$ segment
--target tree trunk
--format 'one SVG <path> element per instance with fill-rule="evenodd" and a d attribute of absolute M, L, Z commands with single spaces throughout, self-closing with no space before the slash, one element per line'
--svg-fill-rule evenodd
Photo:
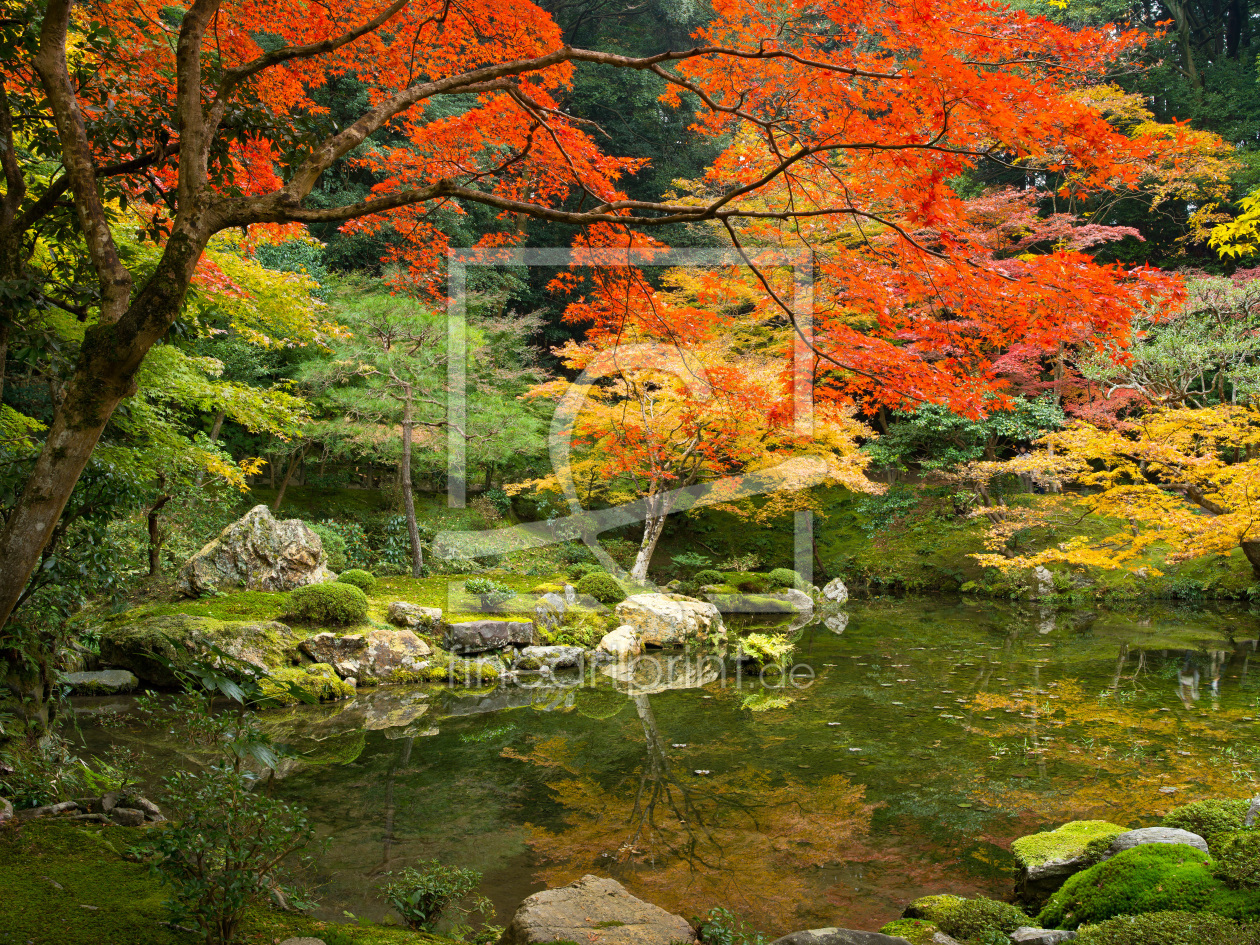
<path fill-rule="evenodd" d="M 630 574 L 631 579 L 638 582 L 645 582 L 652 556 L 667 519 L 672 503 L 665 495 L 657 494 L 646 497 L 645 504 L 647 512 L 644 524 L 644 531 L 640 548 Z"/>
<path fill-rule="evenodd" d="M 160 551 L 163 540 L 161 534 L 159 517 L 162 509 L 169 502 L 172 497 L 164 492 L 159 491 L 158 496 L 150 507 L 147 514 L 148 534 L 149 548 L 148 546 L 149 578 L 155 578 L 161 574 Z M 160 490 L 165 486 L 165 476 L 160 474 L 158 482 Z"/>
<path fill-rule="evenodd" d="M 1240 544 L 1245 556 L 1253 568 L 1253 572 L 1259 580 L 1260 578 L 1260 541 L 1243 541 Z"/>
<path fill-rule="evenodd" d="M 412 556 L 412 578 L 422 577 L 423 556 L 414 504 L 411 477 L 411 455 L 413 430 L 411 389 L 410 385 L 404 385 L 404 411 L 402 425 L 402 443 L 401 486 Z"/>
<path fill-rule="evenodd" d="M 301 463 L 309 446 L 309 441 L 302 444 L 300 448 L 293 453 L 282 480 L 272 508 L 272 512 L 278 512 L 282 503 L 287 487 L 297 468 Z"/>

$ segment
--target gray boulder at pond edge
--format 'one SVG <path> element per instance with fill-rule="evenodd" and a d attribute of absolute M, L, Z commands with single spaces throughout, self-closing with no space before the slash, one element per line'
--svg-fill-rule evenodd
<path fill-rule="evenodd" d="M 279 942 L 279 945 L 325 945 L 324 940 L 311 937 L 293 937 Z"/>
<path fill-rule="evenodd" d="M 880 933 L 832 928 L 823 928 L 811 930 L 794 932 L 775 940 L 771 945 L 910 945 L 905 939 Z"/>
<path fill-rule="evenodd" d="M 678 594 L 649 593 L 631 596 L 616 605 L 615 613 L 620 625 L 628 625 L 638 634 L 643 644 L 661 647 L 680 646 L 700 638 L 725 632 L 720 611 L 714 604 Z"/>
<path fill-rule="evenodd" d="M 75 695 L 109 695 L 132 692 L 137 686 L 139 681 L 133 673 L 124 669 L 105 670 L 70 673 L 62 675 L 62 681 L 70 686 Z"/>
<path fill-rule="evenodd" d="M 822 589 L 821 593 L 823 598 L 835 604 L 842 604 L 848 601 L 849 595 L 847 588 L 840 578 L 835 578 L 827 583 Z"/>
<path fill-rule="evenodd" d="M 584 659 L 585 649 L 576 646 L 555 645 L 551 646 L 532 646 L 524 648 L 513 664 L 513 669 L 538 670 L 545 666 L 549 669 L 571 668 L 578 667 Z"/>
<path fill-rule="evenodd" d="M 1014 945 L 1059 945 L 1077 938 L 1077 931 L 1050 930 L 1028 927 L 1020 927 L 1010 934 L 1010 942 Z"/>
<path fill-rule="evenodd" d="M 390 602 L 388 609 L 388 620 L 393 625 L 423 632 L 440 632 L 444 629 L 443 614 L 441 608 L 426 607 L 401 601 Z"/>
<path fill-rule="evenodd" d="M 1105 861 L 1124 851 L 1146 844 L 1184 844 L 1200 850 L 1205 853 L 1209 852 L 1207 843 L 1201 836 L 1185 830 L 1163 827 L 1148 827 L 1129 831 L 1117 836 L 1099 862 Z"/>
<path fill-rule="evenodd" d="M 457 653 L 474 653 L 505 648 L 509 646 L 532 646 L 535 628 L 533 622 L 488 620 L 480 620 L 463 623 L 450 624 L 447 629 L 446 638 L 448 648 Z"/>
<path fill-rule="evenodd" d="M 527 945 L 563 940 L 590 945 L 667 945 L 696 942 L 696 933 L 684 919 L 636 898 L 614 880 L 588 875 L 570 885 L 537 893 L 524 900 L 499 940 L 500 945 Z"/>
<path fill-rule="evenodd" d="M 264 591 L 290 591 L 297 587 L 335 580 L 336 575 L 328 569 L 326 556 L 320 538 L 300 519 L 277 521 L 265 505 L 258 505 L 200 550 L 181 571 L 178 582 L 179 590 L 188 596 L 200 596 L 233 587 Z"/>

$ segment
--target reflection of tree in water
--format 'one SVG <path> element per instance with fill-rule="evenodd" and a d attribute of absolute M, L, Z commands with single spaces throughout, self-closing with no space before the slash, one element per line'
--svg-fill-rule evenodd
<path fill-rule="evenodd" d="M 528 751 L 505 750 L 507 756 L 565 772 L 566 777 L 547 783 L 564 812 L 565 828 L 555 832 L 534 826 L 530 843 L 546 864 L 539 878 L 552 885 L 570 882 L 588 872 L 610 873 L 651 902 L 690 916 L 721 904 L 755 917 L 763 928 L 788 930 L 799 905 L 819 900 L 820 889 L 809 883 L 807 870 L 840 861 L 881 859 L 866 845 L 874 805 L 864 803 L 864 788 L 839 775 L 823 778 L 810 785 L 749 768 L 706 776 L 693 774 L 672 763 L 646 694 L 631 696 L 647 747 L 643 766 L 620 784 L 605 787 L 564 736 L 540 741 Z"/>

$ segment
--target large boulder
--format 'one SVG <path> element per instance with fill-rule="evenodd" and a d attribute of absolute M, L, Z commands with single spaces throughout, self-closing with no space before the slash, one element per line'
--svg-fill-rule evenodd
<path fill-rule="evenodd" d="M 180 591 L 190 596 L 201 596 L 229 587 L 268 591 L 288 591 L 297 587 L 335 580 L 336 575 L 329 570 L 320 538 L 300 519 L 277 521 L 265 505 L 258 505 L 194 555 L 180 573 L 178 584 Z"/>
<path fill-rule="evenodd" d="M 875 932 L 862 931 L 834 928 L 821 928 L 812 930 L 794 932 L 775 940 L 771 945 L 911 945 L 906 939 Z"/>
<path fill-rule="evenodd" d="M 638 635 L 643 644 L 661 647 L 682 645 L 704 637 L 724 635 L 725 631 L 720 611 L 714 604 L 677 594 L 652 593 L 632 596 L 616 605 L 615 612 L 620 624 L 630 626 Z"/>
<path fill-rule="evenodd" d="M 568 610 L 568 604 L 563 595 L 553 592 L 549 592 L 542 595 L 535 604 L 535 622 L 539 628 L 548 630 L 555 629 L 561 626 Z"/>
<path fill-rule="evenodd" d="M 822 589 L 821 593 L 823 598 L 834 604 L 842 604 L 848 601 L 849 595 L 847 588 L 841 578 L 835 578 L 827 583 Z"/>
<path fill-rule="evenodd" d="M 426 607 L 401 601 L 391 602 L 388 608 L 388 619 L 391 624 L 413 630 L 428 633 L 440 633 L 445 631 L 443 613 L 440 608 Z"/>
<path fill-rule="evenodd" d="M 142 681 L 157 686 L 174 686 L 178 681 L 166 662 L 178 663 L 185 655 L 185 650 L 208 651 L 209 644 L 262 673 L 300 662 L 299 646 L 303 635 L 283 623 L 275 621 L 252 623 L 225 621 L 183 614 L 130 617 L 125 614 L 106 623 L 99 638 L 101 664 L 129 670 Z"/>
<path fill-rule="evenodd" d="M 61 681 L 70 686 L 72 692 L 77 695 L 110 695 L 133 692 L 139 681 L 133 673 L 124 669 L 107 669 L 107 670 L 79 672 L 63 674 Z"/>
<path fill-rule="evenodd" d="M 1059 888 L 1071 876 L 1098 862 L 1114 839 L 1125 832 L 1125 828 L 1103 821 L 1071 821 L 1054 830 L 1022 837 L 1013 842 L 1011 850 L 1021 870 L 1017 878 L 1017 890 L 1021 898 L 1027 902 L 1039 904 Z"/>
<path fill-rule="evenodd" d="M 1116 836 L 1099 861 L 1106 861 L 1123 852 L 1148 844 L 1178 844 L 1192 847 L 1204 853 L 1209 853 L 1208 845 L 1203 837 L 1186 830 L 1164 827 L 1151 827 L 1127 831 Z"/>
<path fill-rule="evenodd" d="M 620 660 L 624 660 L 634 656 L 638 656 L 642 651 L 642 642 L 633 627 L 625 624 L 606 634 L 596 646 L 598 652 L 610 654 Z"/>
<path fill-rule="evenodd" d="M 696 933 L 684 919 L 634 897 L 619 883 L 610 879 L 588 875 L 570 885 L 537 893 L 524 900 L 499 940 L 499 945 L 530 945 L 560 941 L 579 942 L 588 945 L 671 945 L 696 942 Z"/>
<path fill-rule="evenodd" d="M 530 646 L 523 649 L 513 664 L 513 669 L 535 671 L 545 668 L 551 670 L 565 668 L 581 667 L 585 654 L 583 647 L 563 645 L 553 645 L 551 646 Z"/>
<path fill-rule="evenodd" d="M 470 622 L 450 624 L 447 629 L 446 640 L 449 649 L 457 653 L 475 653 L 501 649 L 511 646 L 531 646 L 534 642 L 535 628 L 533 622 L 519 621 L 479 620 Z"/>
<path fill-rule="evenodd" d="M 308 638 L 301 643 L 301 650 L 317 663 L 330 664 L 342 679 L 353 678 L 360 684 L 391 684 L 421 681 L 417 675 L 428 666 L 424 659 L 432 654 L 431 648 L 410 630 L 377 628 L 365 634 L 352 634 L 340 636 L 330 632 L 323 632 Z"/>

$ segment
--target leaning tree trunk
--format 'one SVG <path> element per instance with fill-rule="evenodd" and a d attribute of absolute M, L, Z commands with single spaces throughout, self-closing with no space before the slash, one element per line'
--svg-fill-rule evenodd
<path fill-rule="evenodd" d="M 163 542 L 160 525 L 160 512 L 173 496 L 160 491 L 158 496 L 150 507 L 147 514 L 148 535 L 149 547 L 148 545 L 149 578 L 155 578 L 161 574 L 160 550 Z M 165 476 L 159 476 L 159 489 L 165 486 Z"/>
<path fill-rule="evenodd" d="M 1260 580 L 1260 541 L 1243 541 L 1240 544 L 1244 554 L 1251 565 L 1255 576 Z"/>
<path fill-rule="evenodd" d="M 403 394 L 401 485 L 412 557 L 412 578 L 422 577 L 423 561 L 423 554 L 415 511 L 411 477 L 411 456 L 413 427 L 411 385 L 404 385 Z"/>
<path fill-rule="evenodd" d="M 630 578 L 637 582 L 645 582 L 647 578 L 648 568 L 656 546 L 661 535 L 673 502 L 663 494 L 653 494 L 644 499 L 646 512 L 644 524 L 644 530 L 640 548 L 630 573 Z"/>
<path fill-rule="evenodd" d="M 310 443 L 303 443 L 301 447 L 293 454 L 287 467 L 272 507 L 272 512 L 278 512 L 283 501 L 288 486 L 296 470 L 300 466 L 309 447 Z"/>

